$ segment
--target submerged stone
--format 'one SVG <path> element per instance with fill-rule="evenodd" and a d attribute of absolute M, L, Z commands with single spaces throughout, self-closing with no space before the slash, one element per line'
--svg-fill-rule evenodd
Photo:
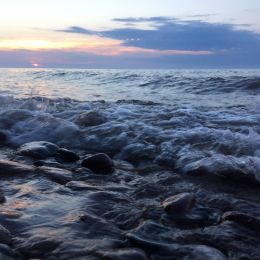
<path fill-rule="evenodd" d="M 75 121 L 77 124 L 83 127 L 93 126 L 102 124 L 106 122 L 106 118 L 101 114 L 96 111 L 92 111 L 88 112 L 85 112 L 79 115 Z"/>
<path fill-rule="evenodd" d="M 0 146 L 3 145 L 7 142 L 8 138 L 7 134 L 3 131 L 0 130 Z"/>
<path fill-rule="evenodd" d="M 260 231 L 260 218 L 255 217 L 247 214 L 238 212 L 234 212 L 230 211 L 231 212 L 226 212 L 222 217 L 223 220 L 226 221 L 233 221 L 237 223 L 247 227 L 251 229 Z"/>
<path fill-rule="evenodd" d="M 52 143 L 43 141 L 34 141 L 36 142 L 32 142 L 24 144 L 18 149 L 17 154 L 19 155 L 26 156 L 38 159 L 44 159 L 55 155 L 59 148 L 58 146 Z"/>
<path fill-rule="evenodd" d="M 12 260 L 17 259 L 17 258 L 14 252 L 9 246 L 4 244 L 0 244 L 0 259 L 3 260 Z"/>
<path fill-rule="evenodd" d="M 95 173 L 112 173 L 114 170 L 114 164 L 111 158 L 107 155 L 103 153 L 99 153 L 88 157 L 84 159 L 83 160 L 81 164 L 84 167 L 88 168 L 94 172 Z"/>
<path fill-rule="evenodd" d="M 189 210 L 195 205 L 196 199 L 194 194 L 188 193 L 182 193 L 168 198 L 162 202 L 162 205 L 166 212 L 170 214 L 173 213 L 184 213 Z"/>
<path fill-rule="evenodd" d="M 101 259 L 114 260 L 148 260 L 148 258 L 144 251 L 134 248 L 124 248 L 126 249 L 121 249 L 108 251 L 104 251 L 98 252 L 98 256 L 99 255 L 103 258 Z"/>
<path fill-rule="evenodd" d="M 0 176 L 7 177 L 13 176 L 14 175 L 18 175 L 32 173 L 35 171 L 35 168 L 32 166 L 27 165 L 11 161 L 7 160 L 0 160 Z"/>
<path fill-rule="evenodd" d="M 0 203 L 4 203 L 6 200 L 4 195 L 2 191 L 0 189 Z"/>
<path fill-rule="evenodd" d="M 62 148 L 60 148 L 57 152 L 57 158 L 60 159 L 65 162 L 70 163 L 78 161 L 80 158 L 77 154 L 69 150 Z"/>
<path fill-rule="evenodd" d="M 72 181 L 72 172 L 64 169 L 57 168 L 51 167 L 43 166 L 38 168 L 39 172 L 43 174 L 48 178 L 60 184 L 65 184 L 71 181 Z"/>
<path fill-rule="evenodd" d="M 6 228 L 1 225 L 0 226 L 0 243 L 9 245 L 10 243 L 11 245 L 12 236 L 11 238 L 11 233 Z"/>

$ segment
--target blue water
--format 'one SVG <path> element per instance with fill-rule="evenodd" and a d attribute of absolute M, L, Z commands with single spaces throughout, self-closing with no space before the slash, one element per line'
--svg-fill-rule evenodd
<path fill-rule="evenodd" d="M 211 106 L 226 106 L 255 104 L 260 102 L 260 70 L 91 70 L 35 69 L 0 69 L 0 95 L 11 95 L 20 98 L 26 98 L 34 96 L 40 96 L 54 99 L 59 98 L 69 98 L 83 101 L 106 100 L 104 101 L 133 100 L 152 101 L 158 103 L 177 104 L 187 104 Z"/>

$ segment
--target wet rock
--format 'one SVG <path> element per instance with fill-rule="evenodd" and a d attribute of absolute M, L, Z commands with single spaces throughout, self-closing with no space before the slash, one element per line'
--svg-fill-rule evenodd
<path fill-rule="evenodd" d="M 17 259 L 17 257 L 13 251 L 9 246 L 4 244 L 0 244 L 0 259 L 3 260 L 8 260 Z"/>
<path fill-rule="evenodd" d="M 96 186 L 86 184 L 86 183 L 78 181 L 71 181 L 67 183 L 66 186 L 67 187 L 73 190 L 78 191 L 88 190 L 91 191 L 96 191 L 100 190 L 100 188 Z"/>
<path fill-rule="evenodd" d="M 189 210 L 195 205 L 196 199 L 194 194 L 190 193 L 182 193 L 168 198 L 162 202 L 162 205 L 166 212 L 170 214 L 175 213 L 184 213 Z"/>
<path fill-rule="evenodd" d="M 258 170 L 256 167 L 256 162 L 254 163 L 255 158 L 240 158 L 232 156 L 228 156 L 219 154 L 217 155 L 215 154 L 210 157 L 206 158 L 187 164 L 183 168 L 183 172 L 192 175 L 203 175 L 207 174 L 209 176 L 217 176 L 233 182 L 245 184 L 243 183 L 260 183 L 260 179 L 259 177 Z"/>
<path fill-rule="evenodd" d="M 37 236 L 33 237 L 24 242 L 19 249 L 19 252 L 23 253 L 21 254 L 27 257 L 26 259 L 30 258 L 34 258 L 39 257 L 44 259 L 49 258 L 46 256 L 51 255 L 52 250 L 53 252 L 59 245 L 60 243 L 61 242 L 50 239 L 45 239 L 41 237 L 35 237 Z"/>
<path fill-rule="evenodd" d="M 45 162 L 43 160 L 39 160 L 34 162 L 33 161 L 33 165 L 37 167 L 44 166 Z"/>
<path fill-rule="evenodd" d="M 4 192 L 0 190 L 0 203 L 4 203 L 6 201 L 5 197 L 3 193 Z"/>
<path fill-rule="evenodd" d="M 85 112 L 79 115 L 75 121 L 76 123 L 77 124 L 83 127 L 95 126 L 98 125 L 102 124 L 106 122 L 106 118 L 100 113 L 96 111 L 92 111 L 88 112 Z"/>
<path fill-rule="evenodd" d="M 197 208 L 199 209 L 195 209 L 183 214 L 171 214 L 168 222 L 166 218 L 162 221 L 169 224 L 173 221 L 178 227 L 183 228 L 200 228 L 212 225 L 216 225 L 216 224 L 220 223 L 221 219 L 222 212 L 220 210 L 207 208 Z"/>
<path fill-rule="evenodd" d="M 121 229 L 126 230 L 134 227 L 139 224 L 143 214 L 143 211 L 135 206 L 134 202 L 128 197 L 123 194 L 118 192 L 106 191 L 100 191 L 96 192 L 92 192 L 86 195 L 85 206 L 88 210 L 95 213 L 96 215 L 104 217 L 108 222 L 112 223 Z"/>
<path fill-rule="evenodd" d="M 178 243 L 187 244 L 204 244 L 211 245 L 218 249 L 230 258 L 235 259 L 258 259 L 260 254 L 259 243 L 260 235 L 259 237 L 259 232 L 245 227 L 232 221 L 225 221 L 221 223 L 222 224 L 209 226 L 202 229 L 195 229 L 183 231 L 173 232 L 171 234 L 171 239 Z"/>
<path fill-rule="evenodd" d="M 7 136 L 6 132 L 0 130 L 0 146 L 5 144 L 6 143 L 8 139 L 8 134 Z"/>
<path fill-rule="evenodd" d="M 5 254 L 0 252 L 0 259 L 3 260 L 15 260 L 18 259 L 11 256 L 8 256 Z"/>
<path fill-rule="evenodd" d="M 232 212 L 232 211 L 230 212 L 226 212 L 222 217 L 223 220 L 226 221 L 233 221 L 237 223 L 247 227 L 251 229 L 260 231 L 260 218 L 255 217 L 244 213 L 236 212 Z"/>
<path fill-rule="evenodd" d="M 11 238 L 11 233 L 6 228 L 1 225 L 0 226 L 0 243 L 9 245 L 10 243 L 11 245 L 12 236 Z"/>
<path fill-rule="evenodd" d="M 34 167 L 19 163 L 7 160 L 0 160 L 0 176 L 7 177 L 9 177 L 15 175 L 19 175 L 32 173 L 36 170 L 35 169 Z"/>
<path fill-rule="evenodd" d="M 227 259 L 224 254 L 215 248 L 210 247 L 205 245 L 183 245 L 175 243 L 167 243 L 159 241 L 154 241 L 150 239 L 140 237 L 137 235 L 128 232 L 127 237 L 133 245 L 139 247 L 147 252 L 151 254 L 151 259 L 157 260 L 158 259 L 187 259 L 206 260 L 210 259 L 219 260 L 225 260 Z"/>
<path fill-rule="evenodd" d="M 60 159 L 65 162 L 70 163 L 78 161 L 80 158 L 77 154 L 69 150 L 62 148 L 60 148 L 57 152 L 57 158 Z"/>
<path fill-rule="evenodd" d="M 35 165 L 37 167 L 45 166 L 47 167 L 60 168 L 62 169 L 66 167 L 62 164 L 55 161 L 49 160 L 39 160 L 34 162 L 33 161 L 33 165 Z"/>
<path fill-rule="evenodd" d="M 46 176 L 48 178 L 60 184 L 65 184 L 71 181 L 72 181 L 72 172 L 64 169 L 57 168 L 51 167 L 43 166 L 38 168 L 37 168 L 39 172 Z"/>
<path fill-rule="evenodd" d="M 148 160 L 153 161 L 153 160 L 157 154 L 156 150 L 157 150 L 155 145 L 149 144 L 151 145 L 139 143 L 133 143 L 135 144 L 131 144 L 123 148 L 123 149 L 119 156 L 120 159 L 128 161 L 132 163 L 136 163 L 143 160 Z"/>
<path fill-rule="evenodd" d="M 148 258 L 147 256 L 142 250 L 134 248 L 129 248 L 127 249 L 120 249 L 118 250 L 98 252 L 98 255 L 103 258 L 101 259 L 112 260 L 148 260 Z"/>
<path fill-rule="evenodd" d="M 59 148 L 58 146 L 52 143 L 43 141 L 34 141 L 36 142 L 32 142 L 24 144 L 18 149 L 17 154 L 19 155 L 26 156 L 38 159 L 44 159 L 55 155 Z"/>
<path fill-rule="evenodd" d="M 82 223 L 81 227 L 84 231 L 86 236 L 90 238 L 91 239 L 98 239 L 103 238 L 101 239 L 107 238 L 118 239 L 122 239 L 123 237 L 121 233 L 121 230 L 111 223 L 100 217 L 91 214 L 85 213 L 79 217 L 80 222 Z"/>
<path fill-rule="evenodd" d="M 104 173 L 104 174 L 108 173 L 112 173 L 114 170 L 114 165 L 112 159 L 107 155 L 103 153 L 99 153 L 88 157 L 84 159 L 83 160 L 81 164 L 83 168 L 84 167 L 88 168 L 91 170 L 95 173 Z"/>

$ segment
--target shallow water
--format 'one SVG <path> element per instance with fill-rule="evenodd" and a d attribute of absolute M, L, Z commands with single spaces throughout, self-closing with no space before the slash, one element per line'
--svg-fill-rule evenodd
<path fill-rule="evenodd" d="M 259 232 L 250 226 L 234 221 L 221 221 L 222 215 L 229 210 L 258 217 L 260 212 L 259 201 L 260 165 L 260 70 L 146 71 L 97 70 L 2 69 L 0 73 L 0 128 L 8 140 L 1 147 L 1 159 L 13 160 L 29 166 L 36 160 L 16 153 L 20 145 L 33 141 L 48 141 L 76 152 L 82 159 L 85 155 L 103 152 L 111 156 L 115 162 L 116 171 L 109 175 L 97 175 L 81 168 L 80 163 L 66 164 L 54 158 L 47 158 L 44 164 L 72 170 L 71 182 L 61 184 L 36 170 L 25 176 L 6 176 L 2 171 L 0 187 L 7 201 L 1 206 L 0 223 L 10 230 L 13 237 L 12 247 L 21 258 L 76 259 L 87 257 L 91 259 L 116 259 L 111 250 L 123 259 L 132 259 L 137 255 L 141 259 L 203 259 L 239 259 L 243 257 L 257 259 L 260 253 L 258 249 Z M 183 192 L 195 193 L 197 202 L 193 210 L 184 216 L 169 216 L 163 209 L 160 203 L 168 197 Z M 88 113 L 95 111 L 91 119 L 84 119 Z"/>

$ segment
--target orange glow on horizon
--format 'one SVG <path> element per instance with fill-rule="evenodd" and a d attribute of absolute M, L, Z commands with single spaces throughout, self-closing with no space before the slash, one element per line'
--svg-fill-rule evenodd
<path fill-rule="evenodd" d="M 48 40 L 0 40 L 0 50 L 6 50 L 10 51 L 15 50 L 43 51 L 48 51 L 54 50 L 59 51 L 80 52 L 98 55 L 107 56 L 116 56 L 126 54 L 136 54 L 153 56 L 170 55 L 209 55 L 214 53 L 206 50 L 197 51 L 189 50 L 164 50 L 148 49 L 130 46 L 124 46 L 122 41 L 106 38 L 94 37 L 83 38 L 73 39 L 66 39 L 62 41 Z M 40 65 L 36 62 L 32 62 L 32 67 L 39 67 Z"/>

